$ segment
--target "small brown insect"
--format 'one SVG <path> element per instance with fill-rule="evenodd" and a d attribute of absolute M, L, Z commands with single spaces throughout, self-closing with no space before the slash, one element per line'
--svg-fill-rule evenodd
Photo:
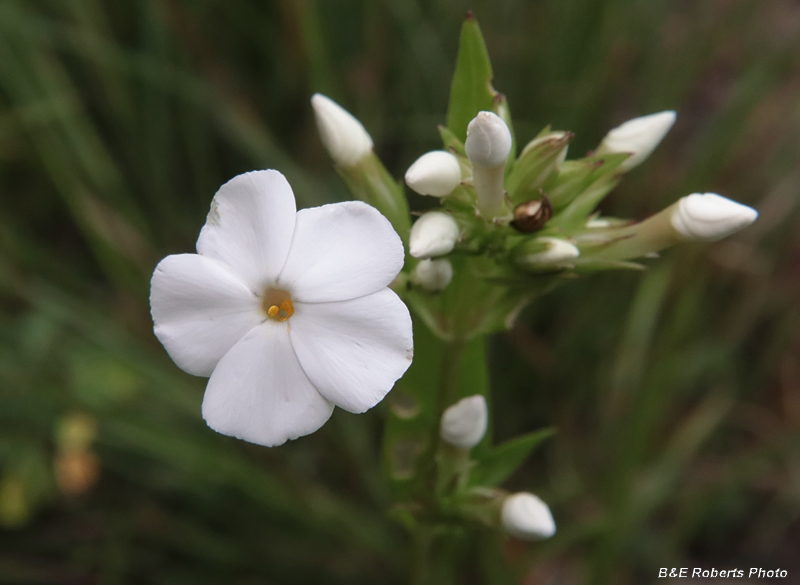
<path fill-rule="evenodd" d="M 553 209 L 551 204 L 546 196 L 543 193 L 541 199 L 537 199 L 526 202 L 519 205 L 514 209 L 514 218 L 509 224 L 518 231 L 525 233 L 530 233 L 541 229 L 553 215 Z"/>

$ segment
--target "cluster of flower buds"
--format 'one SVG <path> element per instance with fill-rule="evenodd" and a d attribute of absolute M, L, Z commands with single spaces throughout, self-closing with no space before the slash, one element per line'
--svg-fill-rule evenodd
<path fill-rule="evenodd" d="M 312 99 L 320 134 L 338 170 L 356 196 L 375 206 L 388 218 L 408 246 L 407 283 L 431 298 L 446 289 L 454 277 L 456 256 L 489 258 L 480 268 L 473 262 L 469 270 L 493 281 L 519 285 L 521 291 L 536 278 L 618 268 L 642 268 L 631 261 L 683 242 L 710 242 L 726 237 L 754 222 L 757 211 L 712 193 L 690 195 L 640 223 L 597 216 L 596 208 L 627 172 L 646 161 L 676 121 L 676 113 L 666 111 L 632 119 L 609 131 L 595 150 L 583 158 L 566 159 L 573 133 L 546 128 L 516 155 L 513 134 L 502 100 L 495 100 L 495 111 L 481 111 L 466 125 L 463 141 L 447 128 L 440 128 L 445 149 L 428 152 L 413 163 L 405 174 L 405 184 L 420 195 L 437 197 L 441 207 L 423 214 L 411 225 L 405 196 L 373 152 L 373 141 L 359 121 L 327 97 L 317 94 Z M 508 322 L 525 300 L 521 294 L 516 304 L 486 306 L 507 307 L 504 322 L 500 307 L 489 317 L 495 325 Z"/>
<path fill-rule="evenodd" d="M 666 111 L 630 120 L 611 130 L 588 157 L 572 161 L 565 160 L 572 133 L 546 129 L 529 143 L 514 160 L 512 134 L 506 122 L 494 112 L 482 111 L 468 124 L 465 144 L 447 136 L 448 151 L 433 151 L 422 156 L 407 170 L 406 183 L 418 193 L 441 198 L 443 210 L 424 214 L 411 230 L 411 255 L 420 259 L 443 256 L 458 248 L 481 249 L 473 240 L 483 238 L 495 244 L 494 257 L 502 262 L 504 252 L 509 266 L 526 273 L 550 273 L 558 271 L 636 266 L 625 262 L 685 241 L 715 241 L 749 225 L 758 216 L 754 210 L 714 194 L 691 195 L 642 223 L 603 220 L 591 215 L 604 196 L 617 185 L 623 174 L 642 163 L 663 139 L 676 120 L 676 112 Z M 505 230 L 506 239 L 497 251 L 498 230 Z M 472 205 L 475 214 L 464 213 L 464 200 Z M 486 227 L 475 230 L 475 223 L 482 221 Z M 440 288 L 421 285 L 429 291 Z"/>

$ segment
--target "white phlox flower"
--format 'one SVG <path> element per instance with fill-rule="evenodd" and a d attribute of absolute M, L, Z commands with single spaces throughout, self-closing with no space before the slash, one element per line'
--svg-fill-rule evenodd
<path fill-rule="evenodd" d="M 391 225 L 376 209 L 362 202 L 351 201 L 297 211 L 293 191 L 281 173 L 269 169 L 239 175 L 221 187 L 213 199 L 210 213 L 197 241 L 197 254 L 170 255 L 159 263 L 152 278 L 150 298 L 155 334 L 179 367 L 192 375 L 210 376 L 202 404 L 202 413 L 209 426 L 220 433 L 272 447 L 319 429 L 331 415 L 334 405 L 358 414 L 376 406 L 410 365 L 413 351 L 411 320 L 405 304 L 387 286 L 403 267 L 403 244 Z"/>

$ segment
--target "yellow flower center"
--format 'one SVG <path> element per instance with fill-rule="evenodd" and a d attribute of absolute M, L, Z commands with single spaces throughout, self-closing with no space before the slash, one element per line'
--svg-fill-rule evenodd
<path fill-rule="evenodd" d="M 261 301 L 261 308 L 263 313 L 270 319 L 280 322 L 287 321 L 294 313 L 294 307 L 289 292 L 284 290 L 268 288 L 263 295 Z"/>

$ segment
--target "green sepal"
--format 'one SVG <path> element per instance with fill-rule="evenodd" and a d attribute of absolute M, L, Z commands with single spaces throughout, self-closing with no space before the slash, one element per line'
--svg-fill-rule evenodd
<path fill-rule="evenodd" d="M 550 227 L 557 227 L 562 228 L 569 234 L 575 230 L 582 230 L 588 221 L 591 214 L 602 201 L 621 181 L 622 175 L 607 175 L 594 182 L 577 197 L 560 213 L 555 215 L 548 225 Z"/>
<path fill-rule="evenodd" d="M 556 213 L 565 208 L 597 178 L 597 171 L 604 165 L 604 161 L 592 157 L 578 160 L 565 161 L 559 170 L 551 175 L 542 187 Z"/>
<path fill-rule="evenodd" d="M 581 256 L 575 260 L 573 270 L 578 273 L 603 271 L 612 270 L 625 270 L 644 271 L 648 267 L 639 263 L 627 261 L 619 261 L 596 259 Z"/>
<path fill-rule="evenodd" d="M 606 177 L 617 174 L 616 171 L 621 163 L 630 156 L 627 152 L 602 156 L 596 155 L 577 160 L 566 161 L 557 172 L 551 175 L 543 187 L 556 213 L 565 208 L 575 200 L 594 183 Z"/>
<path fill-rule="evenodd" d="M 540 198 L 539 188 L 543 186 L 554 170 L 562 151 L 566 148 L 573 137 L 572 133 L 563 134 L 551 133 L 533 140 L 520 154 L 506 180 L 506 188 L 512 201 L 516 205 L 535 198 Z"/>
<path fill-rule="evenodd" d="M 481 111 L 494 111 L 496 93 L 491 84 L 493 73 L 487 49 L 477 21 L 470 14 L 463 24 L 460 37 L 458 57 L 452 82 L 447 117 L 447 126 L 456 137 L 463 142 L 466 140 L 466 132 L 469 122 Z"/>
<path fill-rule="evenodd" d="M 513 123 L 507 99 L 505 95 L 501 93 L 497 93 L 494 100 L 494 106 L 493 110 L 506 124 L 510 132 L 512 139 L 512 146 L 507 157 L 505 165 L 504 175 L 508 176 L 512 169 L 516 160 L 517 146 L 516 137 L 513 126 Z"/>
<path fill-rule="evenodd" d="M 516 472 L 537 446 L 541 444 L 544 440 L 554 435 L 556 429 L 546 428 L 511 440 L 484 452 L 478 460 L 470 475 L 469 484 L 475 486 L 493 487 L 503 482 Z"/>
<path fill-rule="evenodd" d="M 408 205 L 402 186 L 391 176 L 375 153 L 371 153 L 357 164 L 349 167 L 336 166 L 336 169 L 347 185 L 354 197 L 372 205 L 388 219 L 401 238 L 407 250 L 408 241 L 411 225 Z"/>
<path fill-rule="evenodd" d="M 582 230 L 597 206 L 620 182 L 623 175 L 617 171 L 620 164 L 630 156 L 628 153 L 616 153 L 597 157 L 590 157 L 581 161 L 570 161 L 577 163 L 588 161 L 596 166 L 590 173 L 582 189 L 577 195 L 573 194 L 573 199 L 562 210 L 557 212 L 548 224 L 549 228 L 561 228 L 571 235 L 574 230 Z M 603 160 L 603 164 L 598 166 L 591 161 Z"/>
<path fill-rule="evenodd" d="M 437 127 L 441 137 L 443 144 L 445 150 L 449 150 L 455 154 L 466 157 L 466 153 L 464 144 L 447 126 L 438 125 Z"/>

